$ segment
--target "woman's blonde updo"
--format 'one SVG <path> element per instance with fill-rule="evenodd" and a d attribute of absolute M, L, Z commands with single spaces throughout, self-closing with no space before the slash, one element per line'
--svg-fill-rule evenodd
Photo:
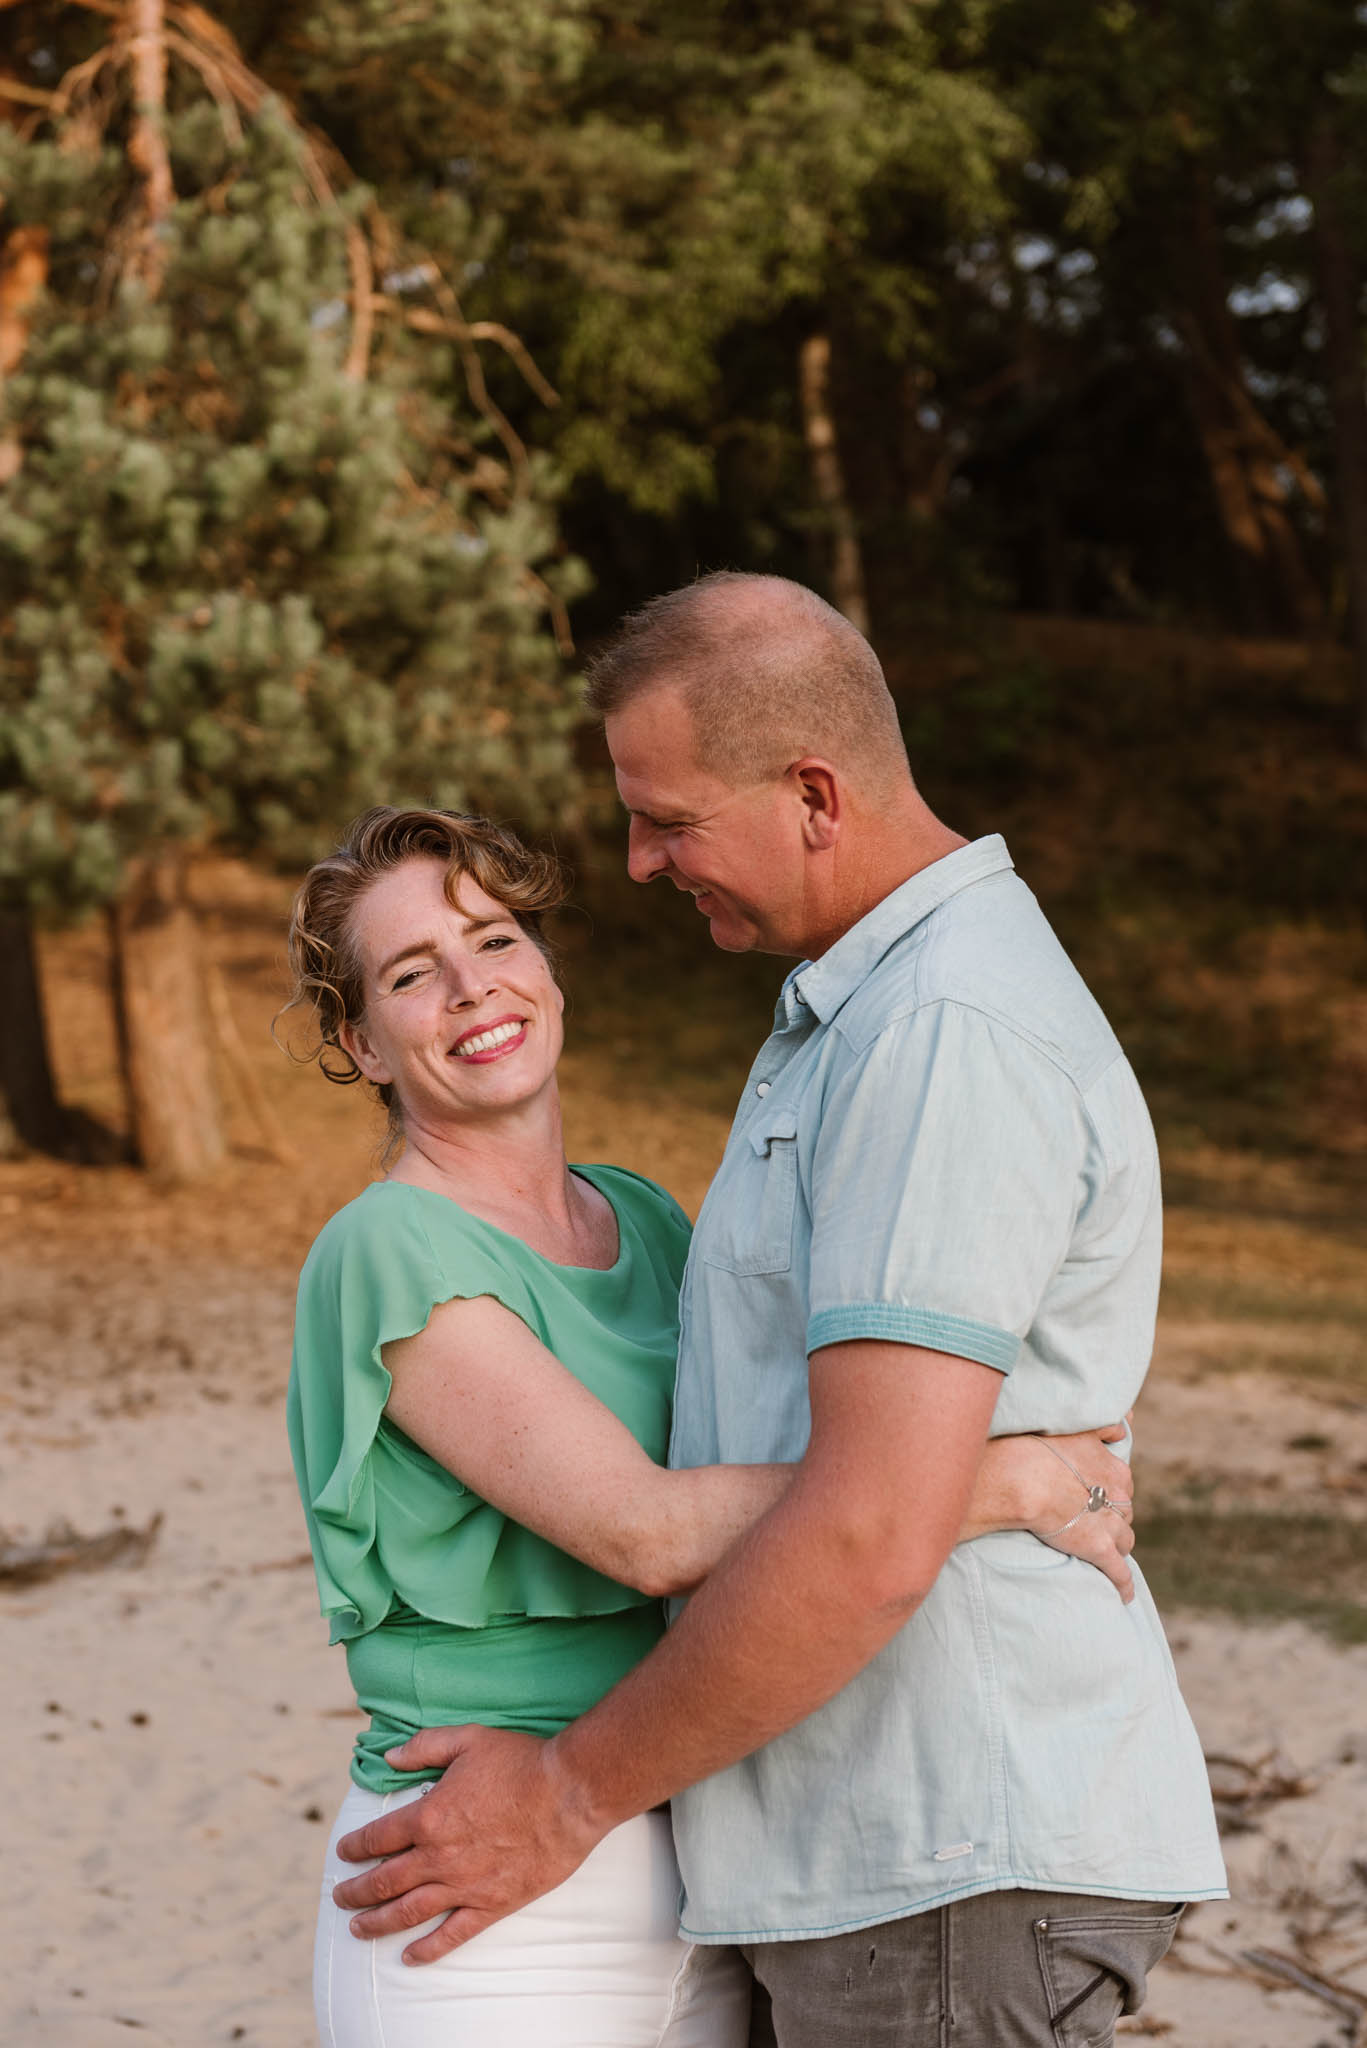
<path fill-rule="evenodd" d="M 445 895 L 458 908 L 460 882 L 465 875 L 505 908 L 549 958 L 543 918 L 564 902 L 569 888 L 564 868 L 555 857 L 526 846 L 513 832 L 479 816 L 432 809 L 400 809 L 382 805 L 366 812 L 349 825 L 337 850 L 310 867 L 294 899 L 287 936 L 292 992 L 280 1016 L 301 1005 L 311 1005 L 317 1024 L 317 1041 L 292 1056 L 317 1061 L 327 1080 L 345 1086 L 362 1079 L 360 1069 L 338 1040 L 342 1024 L 362 1025 L 365 1007 L 364 974 L 355 943 L 352 915 L 359 900 L 377 880 L 410 860 L 436 858 L 446 863 Z M 390 1117 L 391 1139 L 399 1133 L 398 1107 L 391 1085 L 375 1088 Z"/>

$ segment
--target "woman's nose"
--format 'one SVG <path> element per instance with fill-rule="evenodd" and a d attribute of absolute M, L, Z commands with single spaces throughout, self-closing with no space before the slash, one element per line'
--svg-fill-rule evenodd
<path fill-rule="evenodd" d="M 479 1001 L 496 984 L 497 978 L 490 964 L 469 960 L 448 962 L 445 975 L 446 995 L 449 1006 L 458 1007 Z"/>

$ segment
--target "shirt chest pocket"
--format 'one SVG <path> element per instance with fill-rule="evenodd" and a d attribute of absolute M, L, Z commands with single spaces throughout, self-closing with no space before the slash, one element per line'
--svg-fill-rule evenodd
<path fill-rule="evenodd" d="M 700 1221 L 698 1250 L 705 1263 L 739 1275 L 759 1275 L 786 1272 L 791 1265 L 797 1189 L 797 1121 L 794 1111 L 784 1110 L 757 1117 L 723 1171 L 716 1200 L 710 1201 Z"/>

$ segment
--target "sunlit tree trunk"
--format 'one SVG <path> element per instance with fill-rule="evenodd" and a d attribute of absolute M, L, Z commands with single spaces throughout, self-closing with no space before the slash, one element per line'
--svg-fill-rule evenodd
<path fill-rule="evenodd" d="M 803 342 L 799 358 L 799 384 L 805 436 L 810 458 L 814 490 L 831 543 L 830 586 L 833 603 L 863 634 L 870 631 L 861 550 L 843 473 L 829 391 L 831 345 L 828 335 L 815 333 Z"/>
<path fill-rule="evenodd" d="M 111 912 L 115 996 L 131 1123 L 139 1160 L 153 1175 L 167 1182 L 191 1181 L 211 1171 L 223 1159 L 226 1149 L 196 925 L 184 894 L 183 866 L 175 854 L 164 854 L 135 864 L 124 893 Z"/>
<path fill-rule="evenodd" d="M 195 918 L 185 898 L 183 862 L 176 852 L 162 852 L 134 863 L 110 915 L 118 1035 L 133 1136 L 139 1160 L 156 1178 L 173 1183 L 198 1179 L 221 1162 L 226 1149 Z M 129 0 L 128 18 L 134 109 L 127 153 L 143 184 L 143 215 L 135 268 L 150 295 L 159 292 L 165 261 L 163 230 L 175 198 L 165 134 L 166 48 L 163 0 Z"/>
<path fill-rule="evenodd" d="M 165 103 L 167 68 L 163 0 L 130 0 L 127 22 L 132 32 L 129 43 L 134 99 L 134 114 L 127 152 L 144 185 L 144 210 L 140 245 L 136 266 L 150 294 L 156 296 L 166 266 L 162 230 L 175 198 L 170 162 L 165 136 Z"/>
<path fill-rule="evenodd" d="M 32 310 L 47 280 L 49 240 L 48 228 L 37 224 L 14 229 L 0 251 L 0 392 L 6 379 L 20 363 L 26 344 Z M 8 482 L 18 473 L 23 456 L 17 437 L 0 435 L 0 486 Z"/>
<path fill-rule="evenodd" d="M 1344 223 L 1338 183 L 1341 172 L 1340 144 L 1328 114 L 1315 123 L 1310 142 L 1307 178 L 1315 213 L 1313 236 L 1319 293 L 1324 319 L 1324 351 L 1329 395 L 1335 430 L 1336 467 L 1357 691 L 1357 728 L 1360 747 L 1367 753 L 1367 396 L 1364 392 L 1364 335 L 1360 313 L 1362 279 Z"/>

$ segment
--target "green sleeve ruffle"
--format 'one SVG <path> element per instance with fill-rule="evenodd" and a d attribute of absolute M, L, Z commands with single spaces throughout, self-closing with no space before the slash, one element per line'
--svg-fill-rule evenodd
<path fill-rule="evenodd" d="M 646 1596 L 601 1575 L 509 1519 L 447 1472 L 382 1415 L 392 1382 L 381 1356 L 384 1345 L 422 1330 L 434 1306 L 449 1299 L 493 1295 L 546 1339 L 527 1282 L 468 1232 L 435 1252 L 411 1190 L 374 1189 L 334 1217 L 316 1242 L 300 1278 L 288 1406 L 289 1434 L 315 1563 L 321 1607 L 335 1642 L 370 1632 L 398 1608 L 453 1626 L 477 1628 L 510 1616 L 603 1614 L 646 1603 Z"/>

